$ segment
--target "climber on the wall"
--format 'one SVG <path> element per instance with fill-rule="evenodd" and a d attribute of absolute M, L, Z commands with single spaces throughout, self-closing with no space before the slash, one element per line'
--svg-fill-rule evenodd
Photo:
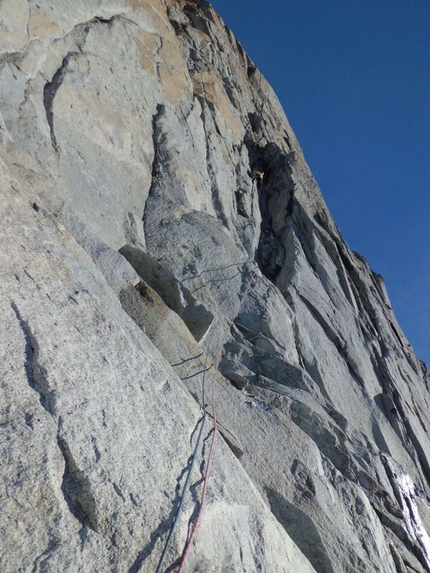
<path fill-rule="evenodd" d="M 256 170 L 252 171 L 252 181 L 257 181 L 257 183 L 261 183 L 263 181 L 264 173 L 264 172 L 259 171 Z"/>
<path fill-rule="evenodd" d="M 253 183 L 255 182 L 258 195 L 259 204 L 262 221 L 261 223 L 262 231 L 270 230 L 270 219 L 268 209 L 268 198 L 265 192 L 264 186 L 263 184 L 264 172 L 257 170 L 253 170 L 251 175 Z"/>
<path fill-rule="evenodd" d="M 250 218 L 250 212 L 252 212 L 252 205 L 248 205 L 248 201 L 245 196 L 245 191 L 243 188 L 239 188 L 235 193 L 236 196 L 237 210 L 240 215 L 246 218 Z M 254 189 L 254 182 L 256 182 L 256 188 L 259 193 L 264 174 L 263 172 L 255 170 L 251 172 L 251 177 L 253 185 L 253 191 Z"/>

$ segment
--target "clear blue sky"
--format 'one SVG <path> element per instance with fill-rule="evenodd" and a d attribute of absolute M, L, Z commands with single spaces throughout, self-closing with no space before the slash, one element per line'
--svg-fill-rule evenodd
<path fill-rule="evenodd" d="M 349 246 L 367 259 L 373 270 L 383 275 L 396 316 L 416 354 L 430 366 L 430 0 L 212 0 L 211 4 L 220 14 L 275 90 L 304 151 L 306 159 L 318 182 L 329 208 Z"/>

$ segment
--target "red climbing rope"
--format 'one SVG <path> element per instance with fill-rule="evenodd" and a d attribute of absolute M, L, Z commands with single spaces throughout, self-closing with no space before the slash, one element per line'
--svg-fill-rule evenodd
<path fill-rule="evenodd" d="M 182 555 L 180 564 L 177 573 L 182 573 L 184 566 L 198 527 L 200 522 L 203 509 L 205 503 L 208 481 L 215 442 L 218 431 L 216 411 L 216 383 L 218 371 L 218 367 L 221 359 L 222 350 L 227 339 L 230 328 L 240 311 L 247 298 L 253 283 L 257 275 L 257 270 L 255 269 L 248 282 L 237 309 L 233 317 L 228 323 L 225 336 L 221 344 L 217 358 L 214 364 L 214 376 L 212 386 L 212 403 L 213 425 L 213 433 L 205 472 L 199 509 L 196 517 L 188 540 Z"/>
<path fill-rule="evenodd" d="M 213 425 L 214 424 L 212 439 L 208 456 L 208 459 L 205 472 L 201 497 L 200 506 L 188 540 L 183 553 L 178 571 L 178 573 L 182 573 L 185 562 L 198 527 L 201 518 L 203 507 L 205 502 L 208 479 L 216 436 L 218 432 L 215 407 L 214 395 L 215 381 L 214 382 L 212 388 Z M 215 379 L 216 377 L 216 370 L 215 372 Z"/>

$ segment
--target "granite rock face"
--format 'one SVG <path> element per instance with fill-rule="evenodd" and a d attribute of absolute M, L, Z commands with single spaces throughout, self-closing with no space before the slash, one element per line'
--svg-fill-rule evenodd
<path fill-rule="evenodd" d="M 104 572 L 131 573 L 155 571 L 181 498 L 202 418 L 202 400 L 207 406 L 207 418 L 182 512 L 160 571 L 176 571 L 200 503 L 216 406 L 218 431 L 200 524 L 184 566 L 183 572 L 421 573 L 430 571 L 430 418 L 429 371 L 415 356 L 393 314 L 382 278 L 370 269 L 365 259 L 348 248 L 334 223 L 275 94 L 211 6 L 201 0 L 56 0 L 5 0 L 0 3 L 0 99 L 1 255 L 0 568 L 2 572 Z M 251 172 L 265 172 L 262 181 Z"/>

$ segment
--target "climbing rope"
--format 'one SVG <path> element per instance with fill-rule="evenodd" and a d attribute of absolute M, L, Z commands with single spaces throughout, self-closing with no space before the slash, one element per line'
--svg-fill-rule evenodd
<path fill-rule="evenodd" d="M 206 354 L 202 379 L 202 396 L 201 401 L 203 412 L 200 429 L 192 456 L 186 479 L 177 511 L 168 536 L 166 540 L 164 548 L 155 573 L 161 573 L 161 569 L 168 550 L 181 513 L 185 498 L 188 489 L 191 476 L 201 441 L 205 424 L 207 413 L 205 398 L 205 390 L 208 356 L 209 351 Z M 208 349 L 210 348 L 212 340 L 212 332 L 209 341 Z"/>
<path fill-rule="evenodd" d="M 216 437 L 218 433 L 218 429 L 216 411 L 216 380 L 218 372 L 218 368 L 221 358 L 222 350 L 227 339 L 230 328 L 236 318 L 239 314 L 242 307 L 247 298 L 253 283 L 257 275 L 257 269 L 255 269 L 248 281 L 247 285 L 241 298 L 237 309 L 228 324 L 225 330 L 226 334 L 220 346 L 220 349 L 215 362 L 214 376 L 212 386 L 212 405 L 213 427 L 212 439 L 211 443 L 204 477 L 199 509 L 196 517 L 188 540 L 182 555 L 180 565 L 177 573 L 182 573 L 185 563 L 199 524 L 205 502 L 208 480 Z"/>
<path fill-rule="evenodd" d="M 212 405 L 213 427 L 212 439 L 211 443 L 204 477 L 201 497 L 199 509 L 196 517 L 189 537 L 181 558 L 178 573 L 182 573 L 184 565 L 199 524 L 205 500 L 209 474 L 213 453 L 215 441 L 218 431 L 216 412 L 216 378 L 223 348 L 225 343 L 231 326 L 238 315 L 248 295 L 252 285 L 257 275 L 257 267 L 253 272 L 249 280 L 242 296 L 239 301 L 238 307 L 225 329 L 226 334 L 220 346 L 220 349 L 215 362 L 214 377 L 212 387 Z M 202 391 L 201 402 L 203 413 L 199 432 L 193 452 L 184 487 L 181 495 L 180 502 L 167 538 L 155 573 L 161 573 L 163 564 L 176 528 L 181 513 L 195 463 L 199 450 L 207 416 L 206 395 L 206 379 L 208 358 L 212 345 L 214 329 L 212 329 L 208 341 L 208 348 L 206 353 L 202 381 Z"/>

